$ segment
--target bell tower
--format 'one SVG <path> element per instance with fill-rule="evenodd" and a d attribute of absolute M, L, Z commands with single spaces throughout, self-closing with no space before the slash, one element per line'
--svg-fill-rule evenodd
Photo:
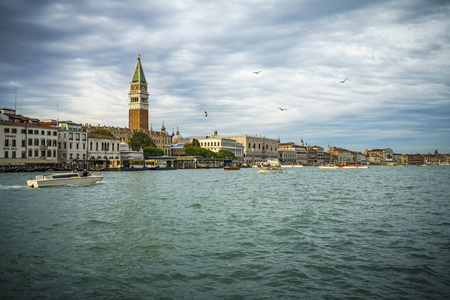
<path fill-rule="evenodd" d="M 140 60 L 140 55 L 139 53 L 138 58 L 132 79 L 130 83 L 129 100 L 129 128 L 133 130 L 137 130 L 141 131 L 148 132 L 148 126 L 149 122 L 148 115 L 148 109 L 149 105 L 148 102 L 149 94 L 147 90 L 147 84 L 142 66 Z"/>

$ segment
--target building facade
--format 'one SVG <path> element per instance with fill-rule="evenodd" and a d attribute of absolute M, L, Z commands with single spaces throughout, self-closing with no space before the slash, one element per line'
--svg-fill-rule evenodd
<path fill-rule="evenodd" d="M 198 138 L 201 147 L 206 149 L 217 153 L 221 150 L 226 150 L 231 152 L 239 159 L 243 158 L 244 149 L 243 145 L 239 143 L 235 140 L 227 137 L 218 136 L 217 134 L 212 136 L 207 136 L 204 138 Z"/>
<path fill-rule="evenodd" d="M 268 159 L 278 159 L 278 139 L 267 138 L 263 136 L 254 136 L 243 134 L 244 135 L 227 136 L 227 138 L 232 139 L 239 143 L 243 145 L 243 160 L 246 162 L 260 162 L 265 161 Z"/>
<path fill-rule="evenodd" d="M 149 119 L 148 115 L 149 103 L 149 94 L 147 88 L 147 84 L 143 69 L 141 63 L 139 55 L 130 85 L 129 98 L 129 128 L 132 130 L 137 130 L 139 131 L 148 132 L 149 126 Z"/>
<path fill-rule="evenodd" d="M 45 124 L 36 119 L 25 117 L 21 115 L 16 115 L 15 111 L 10 109 L 0 109 L 0 166 L 16 166 L 20 165 L 28 168 L 33 166 L 49 164 L 53 166 L 58 162 L 57 158 L 57 129 L 51 126 Z"/>
<path fill-rule="evenodd" d="M 101 135 L 88 133 L 88 137 L 89 141 L 88 150 L 88 156 L 90 161 L 107 161 L 111 159 L 120 159 L 120 140 L 116 138 L 106 135 Z"/>
<path fill-rule="evenodd" d="M 64 168 L 68 168 L 81 167 L 87 159 L 87 148 L 88 138 L 87 140 L 88 133 L 87 129 L 82 127 L 82 125 L 71 121 L 65 121 L 45 120 L 43 123 L 58 129 L 58 160 Z"/>

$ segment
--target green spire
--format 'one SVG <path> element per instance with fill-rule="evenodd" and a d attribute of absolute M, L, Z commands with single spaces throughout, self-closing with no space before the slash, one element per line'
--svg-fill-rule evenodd
<path fill-rule="evenodd" d="M 132 80 L 132 82 L 142 82 L 146 83 L 146 79 L 144 73 L 140 60 L 140 53 L 138 56 L 138 60 L 135 69 L 134 74 Z"/>

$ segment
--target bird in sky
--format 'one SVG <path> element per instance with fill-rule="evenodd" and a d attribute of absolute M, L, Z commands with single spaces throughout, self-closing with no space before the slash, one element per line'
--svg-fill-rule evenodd
<path fill-rule="evenodd" d="M 252 73 L 258 74 L 263 71 L 261 70 L 257 71 L 255 71 Z"/>
<path fill-rule="evenodd" d="M 348 78 L 345 79 L 340 81 L 340 83 L 345 83 L 345 82 Z"/>
<path fill-rule="evenodd" d="M 205 115 L 206 118 L 208 115 L 207 111 L 204 111 Z"/>
<path fill-rule="evenodd" d="M 289 110 L 284 108 L 278 107 L 281 111 L 287 110 Z"/>

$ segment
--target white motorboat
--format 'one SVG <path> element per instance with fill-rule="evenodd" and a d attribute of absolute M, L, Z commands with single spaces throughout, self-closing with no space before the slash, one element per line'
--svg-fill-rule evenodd
<path fill-rule="evenodd" d="M 269 159 L 265 165 L 260 168 L 259 173 L 282 173 L 284 172 L 280 165 L 279 161 L 276 159 Z"/>
<path fill-rule="evenodd" d="M 82 176 L 84 175 L 79 173 L 73 172 L 75 173 L 56 173 L 50 174 L 38 175 L 33 179 L 27 180 L 27 185 L 32 188 L 45 187 L 67 185 L 75 185 L 73 186 L 88 185 L 94 183 L 103 179 L 105 177 L 100 174 L 98 175 L 92 175 L 92 173 L 87 174 L 87 176 Z"/>
<path fill-rule="evenodd" d="M 319 166 L 319 169 L 338 169 L 338 166 L 330 165 L 326 166 Z"/>

